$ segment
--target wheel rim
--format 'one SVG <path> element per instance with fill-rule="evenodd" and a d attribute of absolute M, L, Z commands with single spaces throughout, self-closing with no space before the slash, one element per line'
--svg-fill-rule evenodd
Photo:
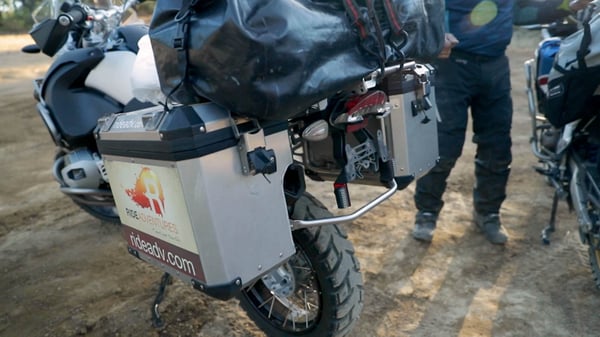
<path fill-rule="evenodd" d="M 589 242 L 590 248 L 590 252 L 593 258 L 594 258 L 595 264 L 596 267 L 600 267 L 599 265 L 600 259 L 600 239 L 596 236 L 591 234 L 590 239 L 590 244 Z"/>
<path fill-rule="evenodd" d="M 243 291 L 243 295 L 253 304 L 255 310 L 267 321 L 273 326 L 281 330 L 291 332 L 300 332 L 309 330 L 317 325 L 321 312 L 321 289 L 310 261 L 302 249 L 296 246 L 296 254 L 289 259 L 286 263 L 265 275 Z"/>

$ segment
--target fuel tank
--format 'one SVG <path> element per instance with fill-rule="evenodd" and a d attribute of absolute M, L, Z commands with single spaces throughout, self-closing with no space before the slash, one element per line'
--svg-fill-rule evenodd
<path fill-rule="evenodd" d="M 47 72 L 42 82 L 39 94 L 41 104 L 49 117 L 44 119 L 48 123 L 55 124 L 48 129 L 55 129 L 63 146 L 74 148 L 95 143 L 92 134 L 99 118 L 106 115 L 140 108 L 148 105 L 137 101 L 133 96 L 131 88 L 130 74 L 137 51 L 137 42 L 147 31 L 147 27 L 142 25 L 120 27 L 118 33 L 121 39 L 121 43 L 106 51 L 96 47 L 75 49 L 61 53 L 54 61 Z"/>

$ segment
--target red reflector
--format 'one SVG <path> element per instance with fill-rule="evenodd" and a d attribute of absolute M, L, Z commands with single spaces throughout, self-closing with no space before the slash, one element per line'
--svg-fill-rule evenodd
<path fill-rule="evenodd" d="M 548 76 L 544 75 L 546 76 L 539 76 L 538 79 L 538 84 L 540 85 L 544 85 L 548 84 Z"/>
<path fill-rule="evenodd" d="M 366 94 L 356 97 L 347 103 L 346 106 L 348 109 L 347 114 L 351 115 L 361 110 L 381 106 L 387 101 L 387 96 L 384 91 L 378 90 L 379 91 L 370 92 Z"/>
<path fill-rule="evenodd" d="M 335 189 L 339 188 L 343 188 L 347 186 L 347 184 L 345 183 L 335 183 L 333 184 Z"/>

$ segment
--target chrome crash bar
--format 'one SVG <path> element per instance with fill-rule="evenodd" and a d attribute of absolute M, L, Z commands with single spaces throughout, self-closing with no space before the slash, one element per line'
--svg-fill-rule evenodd
<path fill-rule="evenodd" d="M 393 195 L 397 190 L 398 185 L 395 180 L 392 180 L 392 186 L 378 197 L 363 206 L 351 214 L 313 220 L 290 220 L 291 229 L 294 230 L 318 226 L 334 224 L 340 224 L 353 221 L 360 217 Z"/>

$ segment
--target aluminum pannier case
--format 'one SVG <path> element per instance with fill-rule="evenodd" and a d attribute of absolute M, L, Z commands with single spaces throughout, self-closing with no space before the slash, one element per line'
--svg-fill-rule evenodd
<path fill-rule="evenodd" d="M 132 254 L 214 296 L 219 293 L 230 295 L 272 268 L 282 263 L 295 252 L 291 234 L 282 181 L 287 168 L 292 162 L 286 123 L 276 122 L 258 128 L 248 120 L 233 120 L 227 112 L 213 103 L 176 107 L 166 112 L 162 106 L 113 115 L 100 121 L 96 131 L 97 143 L 104 160 L 106 171 L 123 226 L 123 235 Z M 266 169 L 253 167 L 245 158 L 253 150 L 262 151 L 271 161 Z M 263 174 L 251 174 L 259 168 Z"/>
<path fill-rule="evenodd" d="M 367 121 L 367 129 L 376 138 L 380 148 L 385 148 L 393 161 L 393 174 L 398 184 L 399 189 L 406 187 L 409 183 L 427 173 L 437 162 L 439 155 L 438 148 L 437 125 L 438 115 L 435 100 L 434 71 L 429 65 L 416 64 L 404 70 L 399 71 L 385 78 L 376 88 L 382 90 L 388 95 L 389 111 L 385 116 L 370 117 Z M 303 141 L 303 161 L 306 168 L 306 173 L 327 180 L 335 180 L 341 169 L 340 165 L 332 155 L 334 146 L 330 136 L 323 141 Z M 365 151 L 360 143 L 352 137 L 348 136 L 346 140 L 347 144 L 345 152 L 348 162 L 357 177 L 353 182 L 377 186 L 381 185 L 379 174 L 362 168 L 374 166 L 369 164 L 362 163 L 362 159 L 354 159 L 356 153 Z"/>

